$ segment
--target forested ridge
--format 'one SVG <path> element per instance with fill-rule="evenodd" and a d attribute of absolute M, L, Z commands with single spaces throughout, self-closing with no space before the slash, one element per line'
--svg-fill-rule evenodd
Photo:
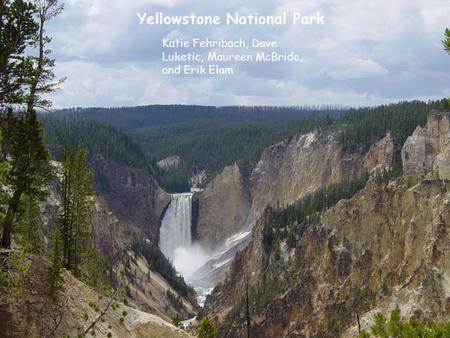
<path fill-rule="evenodd" d="M 126 107 L 98 108 L 70 108 L 57 111 L 61 114 L 71 114 L 75 113 L 83 117 L 87 117 L 112 124 L 127 129 L 133 129 L 151 126 L 164 125 L 176 123 L 205 121 L 228 122 L 238 122 L 272 120 L 278 120 L 282 119 L 286 120 L 303 118 L 312 115 L 329 116 L 337 116 L 346 109 L 339 106 L 316 105 L 310 106 L 226 106 L 222 107 L 191 105 L 150 105 L 146 106 Z"/>
<path fill-rule="evenodd" d="M 418 100 L 407 102 L 402 102 L 395 104 L 382 105 L 377 107 L 354 109 L 350 109 L 339 118 L 338 122 L 344 126 L 340 138 L 341 143 L 344 145 L 344 149 L 348 151 L 367 150 L 372 144 L 385 136 L 389 131 L 397 144 L 402 145 L 408 136 L 410 136 L 417 126 L 423 126 L 426 124 L 427 114 L 431 109 L 444 109 L 448 108 L 449 102 L 446 98 L 441 100 L 424 102 Z"/>
<path fill-rule="evenodd" d="M 81 141 L 89 150 L 90 154 L 102 154 L 110 158 L 137 168 L 150 170 L 149 163 L 145 160 L 145 156 L 141 148 L 129 134 L 112 125 L 94 120 L 85 118 L 78 115 L 66 115 L 65 114 L 41 114 L 40 118 L 44 126 L 44 134 L 51 150 L 55 155 L 58 160 L 61 156 L 61 149 L 64 144 L 77 144 Z"/>
<path fill-rule="evenodd" d="M 430 102 L 417 101 L 403 102 L 375 107 L 349 109 L 344 112 L 335 107 L 287 107 L 225 107 L 191 106 L 150 106 L 130 108 L 110 108 L 70 109 L 42 115 L 46 134 L 53 144 L 52 149 L 57 150 L 54 144 L 74 143 L 82 140 L 89 149 L 91 154 L 97 153 L 104 154 L 129 165 L 140 168 L 153 175 L 168 192 L 186 191 L 190 188 L 189 177 L 205 169 L 210 180 L 226 166 L 237 162 L 245 175 L 249 174 L 259 158 L 264 148 L 300 133 L 304 133 L 317 128 L 334 128 L 340 130 L 339 140 L 347 152 L 365 151 L 372 144 L 390 132 L 399 147 L 418 125 L 425 125 L 427 113 L 432 109 L 445 108 L 449 102 L 445 99 Z M 180 166 L 166 170 L 158 168 L 155 162 L 173 155 L 178 155 L 181 159 Z"/>

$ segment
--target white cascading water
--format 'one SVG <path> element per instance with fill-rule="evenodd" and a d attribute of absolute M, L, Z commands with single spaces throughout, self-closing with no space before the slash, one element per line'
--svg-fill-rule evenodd
<path fill-rule="evenodd" d="M 177 248 L 182 248 L 189 249 L 191 246 L 192 238 L 191 234 L 192 200 L 193 193 L 180 193 L 178 194 L 171 194 L 171 199 L 170 204 L 163 217 L 160 229 L 160 236 L 159 245 L 161 250 L 166 257 L 174 261 Z"/>
<path fill-rule="evenodd" d="M 212 290 L 212 285 L 206 282 L 197 280 L 194 275 L 194 272 L 206 263 L 210 257 L 205 252 L 199 245 L 192 243 L 191 227 L 192 225 L 192 193 L 179 193 L 177 194 L 171 194 L 171 202 L 164 215 L 161 223 L 160 232 L 159 246 L 164 255 L 172 262 L 176 270 L 184 276 L 187 282 L 193 286 L 198 295 L 198 302 L 202 307 L 206 297 Z"/>

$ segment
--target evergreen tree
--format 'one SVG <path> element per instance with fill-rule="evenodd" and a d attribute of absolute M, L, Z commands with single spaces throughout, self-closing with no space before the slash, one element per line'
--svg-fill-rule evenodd
<path fill-rule="evenodd" d="M 42 199 L 44 191 L 43 188 L 50 178 L 51 171 L 49 167 L 49 161 L 50 155 L 43 141 L 41 124 L 37 119 L 36 115 L 33 111 L 29 113 L 14 115 L 10 112 L 5 122 L 2 126 L 4 131 L 4 137 L 3 150 L 8 156 L 8 160 L 10 167 L 6 180 L 6 183 L 13 192 L 7 202 L 7 210 L 5 218 L 3 220 L 2 247 L 9 248 L 11 244 L 11 238 L 12 228 L 22 204 L 25 195 L 35 198 Z"/>
<path fill-rule="evenodd" d="M 42 248 L 42 244 L 39 232 L 40 212 L 37 199 L 32 196 L 28 195 L 24 195 L 22 198 L 21 209 L 20 207 L 19 214 L 18 227 L 17 232 L 19 236 L 18 238 L 18 242 L 22 247 L 26 248 L 31 253 L 35 254 L 39 254 Z"/>
<path fill-rule="evenodd" d="M 450 29 L 446 28 L 445 33 L 445 37 L 443 41 L 442 42 L 445 50 L 450 54 Z"/>
<path fill-rule="evenodd" d="M 218 329 L 215 323 L 212 321 L 207 317 L 205 317 L 202 321 L 197 331 L 197 337 L 200 338 L 216 338 L 218 334 Z"/>
<path fill-rule="evenodd" d="M 4 137 L 3 144 L 3 157 L 8 159 L 11 169 L 8 174 L 7 183 L 12 192 L 11 196 L 7 203 L 7 211 L 2 223 L 3 228 L 1 246 L 8 249 L 11 245 L 12 228 L 21 206 L 23 196 L 27 195 L 33 198 L 37 196 L 42 197 L 42 188 L 49 179 L 49 153 L 43 141 L 41 124 L 37 118 L 35 108 L 40 107 L 47 107 L 51 104 L 40 96 L 53 91 L 60 82 L 54 80 L 52 69 L 55 62 L 49 58 L 50 51 L 47 46 L 51 39 L 45 35 L 45 27 L 49 20 L 60 13 L 61 9 L 56 0 L 37 0 L 33 2 L 19 0 L 17 1 L 2 1 L 0 8 L 0 41 L 2 42 L 0 74 L 1 87 L 0 91 L 1 125 Z M 37 55 L 33 55 L 27 51 L 28 46 L 37 51 Z"/>
<path fill-rule="evenodd" d="M 30 55 L 24 54 L 26 49 L 33 46 L 39 26 L 35 19 L 36 8 L 30 1 L 20 0 L 2 0 L 0 3 L 0 100 L 0 106 L 3 115 L 8 107 L 17 104 L 21 104 L 25 102 L 26 94 L 26 85 L 32 72 L 32 59 Z"/>
<path fill-rule="evenodd" d="M 450 322 L 441 323 L 437 323 L 432 320 L 425 320 L 425 321 L 414 318 L 412 318 L 408 321 L 402 319 L 400 311 L 397 309 L 392 311 L 388 322 L 386 318 L 382 313 L 377 313 L 375 316 L 375 322 L 371 327 L 370 334 L 367 330 L 362 330 L 358 337 L 363 338 L 378 337 L 383 338 L 393 337 L 404 338 L 415 337 L 438 338 L 450 337 Z"/>
<path fill-rule="evenodd" d="M 63 203 L 59 221 L 63 243 L 63 248 L 64 266 L 69 270 L 73 272 L 75 276 L 80 277 L 81 273 L 80 266 L 83 261 L 87 261 L 90 257 L 89 241 L 90 237 L 89 219 L 94 196 L 93 187 L 93 175 L 87 164 L 87 160 L 88 152 L 84 146 L 79 145 L 77 149 L 70 146 L 65 146 L 63 150 L 62 175 L 61 188 L 62 186 Z"/>

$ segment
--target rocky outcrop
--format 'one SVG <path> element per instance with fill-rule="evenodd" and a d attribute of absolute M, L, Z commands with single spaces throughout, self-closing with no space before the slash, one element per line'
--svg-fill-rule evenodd
<path fill-rule="evenodd" d="M 344 152 L 337 138 L 337 133 L 326 133 L 318 131 L 314 131 L 307 134 L 298 136 L 290 141 L 285 141 L 268 148 L 263 153 L 259 162 L 254 169 L 250 178 L 250 189 L 252 200 L 252 205 L 247 222 L 250 224 L 257 220 L 266 206 L 287 206 L 301 199 L 322 187 L 339 182 L 347 178 L 353 178 L 365 171 L 369 172 L 377 168 L 388 168 L 392 165 L 394 157 L 394 143 L 391 136 L 387 136 L 372 146 L 366 154 L 349 154 Z"/>
<path fill-rule="evenodd" d="M 431 140 L 440 146 L 431 154 L 422 152 L 423 138 L 413 137 L 406 143 L 402 153 L 406 170 L 403 175 L 386 183 L 376 179 L 370 179 L 365 188 L 347 200 L 342 200 L 322 214 L 318 222 L 306 226 L 300 233 L 297 229 L 294 245 L 281 237 L 268 249 L 264 243 L 264 229 L 270 225 L 270 210 L 266 209 L 254 227 L 251 242 L 244 250 L 235 256 L 226 280 L 218 285 L 206 302 L 202 315 L 206 315 L 218 321 L 221 326 L 220 337 L 240 337 L 246 335 L 246 289 L 248 294 L 251 317 L 251 334 L 256 337 L 357 337 L 357 314 L 364 329 L 370 326 L 377 311 L 388 312 L 398 306 L 405 317 L 417 316 L 430 317 L 436 320 L 448 319 L 450 315 L 450 194 L 450 182 L 442 177 L 435 165 L 439 155 L 446 155 L 443 145 L 449 137 L 448 126 L 444 115 L 442 119 L 436 119 L 440 114 L 430 114 L 427 130 L 427 142 Z M 295 222 L 278 231 L 286 232 L 296 228 Z"/>
<path fill-rule="evenodd" d="M 195 174 L 189 179 L 190 185 L 193 189 L 200 189 L 205 186 L 208 179 L 208 175 L 206 171 L 207 170 L 201 170 Z"/>
<path fill-rule="evenodd" d="M 439 181 L 423 181 L 411 189 L 406 184 L 406 180 L 390 183 L 390 194 L 373 181 L 365 189 L 350 200 L 342 201 L 323 215 L 320 225 L 308 228 L 293 249 L 289 249 L 285 241 L 280 243 L 278 253 L 266 253 L 261 238 L 265 218 L 260 220 L 254 230 L 252 243 L 234 258 L 228 279 L 217 287 L 206 303 L 204 314 L 214 318 L 223 325 L 220 337 L 239 337 L 245 334 L 245 317 L 241 317 L 245 296 L 245 279 L 249 277 L 252 320 L 252 335 L 259 337 L 357 337 L 343 333 L 356 326 L 356 311 L 363 318 L 362 322 L 367 328 L 373 317 L 373 310 L 393 309 L 398 305 L 404 315 L 408 317 L 417 312 L 442 319 L 450 315 L 450 290 L 447 285 L 450 274 L 450 238 L 449 234 L 450 214 L 450 184 Z M 360 304 L 357 310 L 354 304 Z"/>
<path fill-rule="evenodd" d="M 170 196 L 158 186 L 154 179 L 137 169 L 129 167 L 106 158 L 100 155 L 94 155 L 90 161 L 89 165 L 95 173 L 96 192 L 102 196 L 109 207 L 123 224 L 135 226 L 143 231 L 147 237 L 155 240 L 158 238 L 160 221 L 162 215 L 170 200 Z"/>
<path fill-rule="evenodd" d="M 172 155 L 174 156 L 170 156 L 157 162 L 158 167 L 162 168 L 160 169 L 168 170 L 174 168 L 178 168 L 181 162 L 181 160 L 179 156 L 177 155 Z"/>
<path fill-rule="evenodd" d="M 402 150 L 402 158 L 404 165 L 404 170 L 420 173 L 429 173 L 438 178 L 446 179 L 450 179 L 450 160 L 449 117 L 450 113 L 445 111 L 434 111 L 429 114 L 426 127 L 424 128 L 419 127 L 414 131 L 413 135 L 408 138 Z"/>
<path fill-rule="evenodd" d="M 318 130 L 298 136 L 265 149 L 260 160 L 252 172 L 249 183 L 243 181 L 236 166 L 226 168 L 198 199 L 202 207 L 198 214 L 199 224 L 198 239 L 212 249 L 219 249 L 219 253 L 198 272 L 215 282 L 225 275 L 231 261 L 229 256 L 247 244 L 248 239 L 233 242 L 235 249 L 224 243 L 224 239 L 234 234 L 238 237 L 240 233 L 244 233 L 250 230 L 265 208 L 290 205 L 323 187 L 350 178 L 354 178 L 365 171 L 375 173 L 392 168 L 395 152 L 394 141 L 390 134 L 377 142 L 365 153 L 346 153 L 342 148 L 336 132 L 327 133 Z M 242 220 L 242 215 L 247 215 L 246 220 Z M 248 198 L 247 188 L 250 192 Z"/>
<path fill-rule="evenodd" d="M 370 173 L 376 173 L 389 170 L 392 168 L 395 155 L 395 150 L 396 152 L 394 141 L 390 133 L 388 133 L 384 138 L 372 145 L 366 155 L 364 156 L 363 169 Z"/>
<path fill-rule="evenodd" d="M 224 243 L 227 238 L 241 230 L 246 223 L 247 215 L 251 205 L 250 196 L 238 165 L 235 163 L 234 165 L 225 167 L 221 173 L 210 182 L 204 191 L 195 195 L 195 199 L 198 200 L 198 217 L 197 222 L 194 226 L 197 237 L 202 245 L 209 249 L 217 248 Z"/>
<path fill-rule="evenodd" d="M 40 337 L 52 337 L 77 336 L 77 327 L 84 329 L 90 325 L 99 315 L 90 304 L 95 304 L 102 310 L 106 309 L 108 300 L 105 296 L 100 299 L 100 294 L 75 278 L 65 270 L 63 274 L 64 280 L 63 284 L 64 292 L 59 294 L 56 298 L 50 296 L 47 282 L 48 274 L 48 262 L 42 258 L 34 256 L 32 260 L 31 268 L 25 277 L 23 288 L 23 295 L 18 299 L 12 299 L 7 304 L 3 304 L 0 308 L 0 336 L 5 338 Z M 192 337 L 186 332 L 174 326 L 155 315 L 141 311 L 126 305 L 118 301 L 117 308 L 109 307 L 104 317 L 95 326 L 95 336 L 107 338 L 110 331 L 112 337 L 129 338 L 149 337 L 156 338 L 187 338 Z"/>

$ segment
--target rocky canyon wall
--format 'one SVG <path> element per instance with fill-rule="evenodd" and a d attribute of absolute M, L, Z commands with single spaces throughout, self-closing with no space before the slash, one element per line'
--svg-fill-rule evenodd
<path fill-rule="evenodd" d="M 378 311 L 388 312 L 398 306 L 405 317 L 420 316 L 441 320 L 450 317 L 450 234 L 449 230 L 450 218 L 450 168 L 446 165 L 449 154 L 449 112 L 432 112 L 425 129 L 418 128 L 406 142 L 402 151 L 404 174 L 385 183 L 372 177 L 363 189 L 348 200 L 342 200 L 321 215 L 319 222 L 308 227 L 297 237 L 293 248 L 283 239 L 268 251 L 263 242 L 263 230 L 270 218 L 265 214 L 256 222 L 250 244 L 233 259 L 227 279 L 218 285 L 207 301 L 202 314 L 214 319 L 221 324 L 220 337 L 244 337 L 246 330 L 245 289 L 249 290 L 252 336 L 261 337 L 357 337 L 357 315 L 361 320 L 362 327 L 367 328 L 373 321 L 374 314 Z"/>

